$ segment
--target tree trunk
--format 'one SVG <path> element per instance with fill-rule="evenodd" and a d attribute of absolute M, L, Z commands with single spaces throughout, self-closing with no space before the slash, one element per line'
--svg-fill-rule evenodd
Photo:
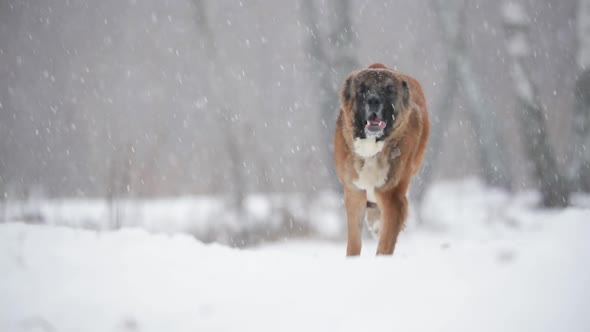
<path fill-rule="evenodd" d="M 490 185 L 511 189 L 512 180 L 510 171 L 507 165 L 507 154 L 496 116 L 483 100 L 481 89 L 478 82 L 465 44 L 466 38 L 465 33 L 467 29 L 465 25 L 467 2 L 462 0 L 458 3 L 454 0 L 454 10 L 458 12 L 457 17 L 459 24 L 455 24 L 456 30 L 454 32 L 449 20 L 442 20 L 444 31 L 449 35 L 455 34 L 456 42 L 456 50 L 452 53 L 456 58 L 458 76 L 468 102 L 472 126 L 478 139 L 480 158 L 480 163 L 484 179 Z M 445 1 L 437 0 L 438 5 L 440 9 L 446 5 L 452 7 Z"/>
<path fill-rule="evenodd" d="M 355 53 L 355 49 L 356 43 L 354 38 L 351 14 L 351 0 L 342 0 L 334 2 L 334 11 L 336 19 L 332 27 L 331 39 L 334 43 L 333 47 L 332 66 L 326 62 L 328 72 L 332 73 L 330 86 L 331 90 L 331 104 L 322 110 L 325 114 L 324 118 L 330 121 L 329 128 L 334 129 L 339 107 L 339 93 L 342 83 L 351 71 L 361 69 Z"/>
<path fill-rule="evenodd" d="M 579 0 L 577 11 L 577 33 L 578 51 L 577 57 L 578 73 L 575 88 L 575 111 L 573 127 L 574 127 L 574 142 L 573 171 L 572 182 L 576 186 L 574 189 L 586 192 L 590 192 L 590 0 Z"/>
<path fill-rule="evenodd" d="M 339 112 L 339 99 L 340 87 L 345 79 L 352 71 L 360 69 L 355 50 L 356 43 L 355 43 L 351 13 L 352 0 L 340 0 L 334 2 L 334 6 L 335 20 L 332 25 L 331 32 L 332 40 L 334 44 L 332 48 L 335 51 L 332 53 L 331 62 L 326 63 L 326 70 L 330 75 L 330 88 L 328 98 L 324 99 L 325 105 L 322 106 L 323 117 L 322 122 L 327 122 L 327 140 L 328 146 L 326 159 L 329 160 L 329 171 L 330 185 L 334 188 L 340 188 L 337 179 L 333 162 L 333 136 L 336 125 L 337 116 Z"/>
<path fill-rule="evenodd" d="M 308 31 L 308 39 L 306 45 L 307 56 L 311 64 L 310 69 L 314 80 L 318 81 L 318 90 L 320 114 L 319 129 L 322 140 L 322 152 L 321 160 L 325 167 L 328 187 L 332 189 L 339 188 L 338 182 L 334 170 L 332 152 L 333 154 L 333 133 L 339 108 L 339 92 L 341 83 L 350 72 L 360 68 L 354 52 L 354 42 L 351 16 L 350 12 L 351 0 L 342 0 L 334 3 L 335 20 L 331 26 L 331 40 L 334 45 L 328 45 L 319 28 L 316 9 L 313 1 L 301 1 L 301 12 L 302 20 Z M 328 53 L 327 49 L 334 49 L 334 53 Z"/>
<path fill-rule="evenodd" d="M 566 206 L 569 201 L 569 193 L 567 183 L 557 167 L 557 163 L 547 137 L 544 111 L 539 100 L 538 90 L 532 81 L 525 62 L 529 57 L 530 48 L 527 35 L 530 21 L 526 12 L 520 4 L 510 2 L 504 4 L 502 9 L 507 42 L 507 48 L 510 59 L 511 75 L 514 82 L 516 95 L 519 107 L 517 114 L 526 154 L 529 160 L 533 163 L 535 181 L 541 192 L 543 206 L 548 207 Z"/>
<path fill-rule="evenodd" d="M 324 172 L 320 173 L 326 180 L 328 188 L 333 189 L 338 188 L 338 182 L 335 176 L 333 176 L 333 166 L 331 150 L 332 133 L 329 129 L 333 127 L 330 121 L 330 112 L 337 112 L 338 108 L 338 101 L 334 97 L 335 92 L 333 88 L 329 70 L 330 70 L 330 63 L 329 58 L 326 52 L 325 40 L 319 28 L 319 21 L 316 15 L 317 11 L 314 1 L 302 1 L 300 11 L 303 23 L 307 30 L 308 35 L 305 45 L 306 56 L 309 63 L 310 80 L 317 81 L 316 94 L 318 97 L 319 113 L 318 130 L 321 141 L 319 149 L 320 164 L 323 165 Z"/>
<path fill-rule="evenodd" d="M 443 30 L 443 38 L 448 47 L 447 68 L 447 72 L 442 85 L 443 92 L 437 101 L 434 108 L 430 110 L 432 123 L 430 129 L 430 134 L 426 154 L 420 172 L 413 185 L 411 192 L 412 198 L 418 202 L 422 201 L 425 191 L 432 181 L 433 173 L 435 169 L 442 151 L 445 134 L 448 127 L 453 111 L 453 104 L 458 88 L 459 77 L 458 76 L 458 61 L 459 57 L 457 54 L 461 48 L 462 39 L 458 31 L 464 28 L 464 20 L 457 17 L 458 12 L 451 6 L 442 6 L 438 0 L 434 0 L 433 4 L 438 17 L 440 25 L 447 28 Z M 459 15 L 460 18 L 465 15 Z"/>
<path fill-rule="evenodd" d="M 437 14 L 444 40 L 448 46 L 447 75 L 443 84 L 443 92 L 435 107 L 431 111 L 433 116 L 429 141 L 424 164 L 412 192 L 412 196 L 420 202 L 426 189 L 432 180 L 433 172 L 442 149 L 446 133 L 452 113 L 453 102 L 461 83 L 468 101 L 471 119 L 474 131 L 479 139 L 478 143 L 483 176 L 487 184 L 511 188 L 511 174 L 506 161 L 507 155 L 499 131 L 499 126 L 494 115 L 483 102 L 481 90 L 477 82 L 475 73 L 467 53 L 465 32 L 467 31 L 466 22 L 466 10 L 467 2 L 462 0 L 445 1 L 441 0 L 433 0 L 432 4 Z"/>
<path fill-rule="evenodd" d="M 229 168 L 230 180 L 230 205 L 238 216 L 243 215 L 244 205 L 244 201 L 246 194 L 246 181 L 243 172 L 243 165 L 244 159 L 239 138 L 242 131 L 242 126 L 234 121 L 228 114 L 229 110 L 238 108 L 231 106 L 239 103 L 223 94 L 219 86 L 221 84 L 228 84 L 232 81 L 226 69 L 225 62 L 221 57 L 215 38 L 215 35 L 209 23 L 206 9 L 205 0 L 194 0 L 197 24 L 201 32 L 201 36 L 204 40 L 204 45 L 211 63 L 207 77 L 210 83 L 212 98 L 211 102 L 217 110 L 214 114 L 220 119 L 216 123 L 225 124 L 224 147 L 230 162 Z"/>

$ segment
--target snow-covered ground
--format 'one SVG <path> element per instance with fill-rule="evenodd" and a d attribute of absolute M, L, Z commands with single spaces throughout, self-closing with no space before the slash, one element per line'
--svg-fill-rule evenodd
<path fill-rule="evenodd" d="M 242 233 L 250 233 L 261 232 L 259 228 L 263 228 L 262 234 L 258 234 L 261 239 L 274 236 L 285 236 L 312 227 L 309 231 L 330 238 L 341 236 L 343 230 L 340 218 L 342 213 L 342 195 L 331 192 L 321 192 L 312 196 L 301 194 L 251 194 L 244 200 L 244 208 L 239 218 L 227 206 L 227 197 L 219 196 L 195 196 L 149 199 L 123 199 L 113 202 L 109 202 L 103 199 L 55 199 L 33 198 L 26 201 L 12 201 L 0 202 L 0 222 L 23 222 L 99 230 L 111 230 L 119 228 L 137 227 L 156 233 L 188 233 L 206 242 L 214 241 L 232 245 L 243 245 L 239 241 Z"/>
<path fill-rule="evenodd" d="M 246 244 L 252 244 L 263 240 L 281 238 L 305 233 L 326 239 L 342 239 L 346 231 L 342 195 L 334 192 L 320 192 L 313 194 L 252 194 L 245 199 L 244 208 L 239 218 L 228 209 L 225 198 L 218 196 L 194 196 L 152 199 L 125 199 L 112 204 L 104 200 L 94 199 L 47 199 L 33 198 L 27 201 L 0 201 L 0 222 L 25 222 L 105 231 L 120 228 L 141 228 L 154 233 L 188 233 L 205 242 L 213 241 L 241 247 L 240 239 L 244 233 L 250 234 L 259 233 L 258 237 Z M 487 187 L 478 178 L 467 178 L 462 180 L 440 182 L 428 190 L 421 211 L 423 225 L 431 229 L 460 231 L 469 236 L 473 231 L 482 230 L 493 232 L 507 228 L 526 229 L 534 226 L 535 215 L 532 210 L 539 197 L 533 192 L 525 192 L 514 195 L 504 191 Z M 574 207 L 590 209 L 590 196 L 579 196 L 574 199 Z M 407 230 L 412 230 L 417 226 L 415 206 L 411 203 Z"/>
<path fill-rule="evenodd" d="M 477 189 L 477 184 L 458 185 L 442 185 L 430 193 L 430 214 L 425 213 L 426 220 L 437 227 L 418 228 L 412 225 L 402 234 L 394 257 L 374 257 L 375 243 L 367 239 L 361 258 L 346 259 L 344 241 L 292 240 L 246 249 L 233 249 L 217 244 L 204 244 L 185 234 L 161 234 L 129 228 L 111 232 L 17 223 L 0 224 L 0 331 L 362 331 L 590 331 L 590 210 L 580 205 L 557 211 L 535 210 L 530 205 L 531 195 L 511 197 L 502 192 Z"/>

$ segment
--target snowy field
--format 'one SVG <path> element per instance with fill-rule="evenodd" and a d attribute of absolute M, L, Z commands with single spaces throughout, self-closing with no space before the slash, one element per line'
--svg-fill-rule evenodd
<path fill-rule="evenodd" d="M 429 214 L 424 212 L 431 226 L 420 228 L 410 225 L 401 236 L 394 257 L 374 257 L 375 243 L 366 239 L 361 258 L 345 259 L 345 241 L 289 240 L 247 249 L 234 249 L 218 244 L 205 244 L 188 235 L 155 233 L 136 228 L 108 231 L 85 230 L 53 225 L 30 225 L 12 222 L 0 224 L 0 331 L 353 331 L 590 331 L 590 213 L 582 196 L 574 206 L 564 210 L 546 211 L 531 208 L 531 194 L 511 196 L 505 193 L 483 189 L 472 182 L 459 185 L 440 185 L 430 193 Z"/>

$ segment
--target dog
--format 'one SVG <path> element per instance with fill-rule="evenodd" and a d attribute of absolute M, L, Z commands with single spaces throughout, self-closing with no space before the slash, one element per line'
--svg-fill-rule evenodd
<path fill-rule="evenodd" d="M 334 160 L 337 175 L 343 186 L 348 229 L 347 256 L 356 256 L 361 254 L 362 222 L 365 218 L 369 230 L 378 240 L 377 255 L 392 255 L 398 236 L 404 225 L 408 210 L 408 202 L 406 196 L 412 176 L 416 174 L 422 162 L 429 135 L 429 116 L 426 102 L 421 86 L 417 80 L 407 75 L 395 71 L 381 64 L 373 64 L 367 68 L 353 72 L 345 79 L 340 95 L 340 109 L 334 136 Z"/>

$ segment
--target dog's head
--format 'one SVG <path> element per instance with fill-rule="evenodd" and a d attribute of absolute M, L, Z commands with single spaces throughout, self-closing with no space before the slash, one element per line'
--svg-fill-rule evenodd
<path fill-rule="evenodd" d="M 377 142 L 383 140 L 403 122 L 409 104 L 410 94 L 408 84 L 400 75 L 380 64 L 375 64 L 366 69 L 351 73 L 344 82 L 341 93 L 341 107 L 348 125 L 352 126 L 354 139 L 374 138 Z"/>

